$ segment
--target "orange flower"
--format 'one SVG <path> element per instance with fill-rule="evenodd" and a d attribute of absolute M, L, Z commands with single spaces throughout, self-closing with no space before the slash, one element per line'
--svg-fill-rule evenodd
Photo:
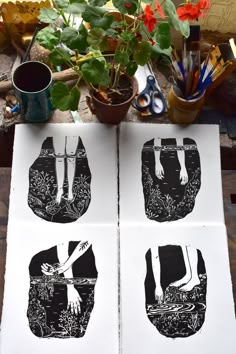
<path fill-rule="evenodd" d="M 161 7 L 160 3 L 156 0 L 156 7 L 157 11 L 160 15 L 162 19 L 165 19 L 165 15 Z"/>
<path fill-rule="evenodd" d="M 144 10 L 144 25 L 146 26 L 148 31 L 151 32 L 154 30 L 156 22 L 157 22 L 153 12 L 150 6 L 151 5 L 146 5 L 145 9 Z"/>

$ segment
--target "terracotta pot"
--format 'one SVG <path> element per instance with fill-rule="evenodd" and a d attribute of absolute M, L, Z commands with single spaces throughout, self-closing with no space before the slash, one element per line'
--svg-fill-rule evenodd
<path fill-rule="evenodd" d="M 93 95 L 91 95 L 94 112 L 99 120 L 104 123 L 113 124 L 118 124 L 125 118 L 128 111 L 130 107 L 132 101 L 136 95 L 138 91 L 138 83 L 135 77 L 130 78 L 131 82 L 132 82 L 133 92 L 132 96 L 126 101 L 122 103 L 113 105 L 111 104 L 107 104 L 99 100 Z"/>

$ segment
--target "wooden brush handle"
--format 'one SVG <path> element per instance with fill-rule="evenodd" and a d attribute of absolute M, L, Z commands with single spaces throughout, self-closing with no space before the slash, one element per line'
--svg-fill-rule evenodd
<path fill-rule="evenodd" d="M 52 75 L 53 82 L 62 81 L 64 82 L 76 79 L 77 77 L 78 79 L 78 74 L 72 69 L 68 69 L 58 72 L 54 72 Z M 0 81 L 0 93 L 4 93 L 12 89 L 13 89 L 12 81 L 11 80 L 8 80 L 4 81 Z"/>

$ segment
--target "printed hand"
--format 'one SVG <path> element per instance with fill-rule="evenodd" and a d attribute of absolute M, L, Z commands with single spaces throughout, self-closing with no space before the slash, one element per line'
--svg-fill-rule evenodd
<path fill-rule="evenodd" d="M 47 263 L 43 263 L 41 266 L 41 270 L 43 274 L 48 275 L 52 275 L 55 273 L 55 269 L 54 266 L 51 265 Z"/>
<path fill-rule="evenodd" d="M 69 284 L 68 286 L 67 284 L 67 295 L 68 303 L 67 308 L 72 314 L 79 315 L 77 314 L 81 312 L 81 310 L 80 302 L 82 302 L 82 300 L 78 292 L 74 287 L 74 286 Z"/>
<path fill-rule="evenodd" d="M 66 263 L 54 265 L 51 265 L 47 263 L 43 263 L 41 267 L 41 270 L 43 274 L 48 275 L 60 274 L 65 272 L 69 269 L 70 265 L 69 264 L 67 265 Z"/>
<path fill-rule="evenodd" d="M 56 268 L 55 266 L 54 272 L 57 274 L 65 273 L 70 267 L 70 263 L 69 265 L 67 262 L 59 264 Z"/>
<path fill-rule="evenodd" d="M 158 304 L 162 304 L 164 301 L 164 295 L 163 291 L 161 287 L 156 287 L 155 292 L 155 300 L 156 300 Z"/>
<path fill-rule="evenodd" d="M 186 185 L 184 184 L 188 183 L 188 176 L 187 171 L 185 167 L 182 167 L 180 171 L 180 177 L 181 185 Z"/>
<path fill-rule="evenodd" d="M 163 167 L 161 163 L 156 163 L 156 175 L 158 179 L 163 179 L 164 177 L 164 171 Z"/>

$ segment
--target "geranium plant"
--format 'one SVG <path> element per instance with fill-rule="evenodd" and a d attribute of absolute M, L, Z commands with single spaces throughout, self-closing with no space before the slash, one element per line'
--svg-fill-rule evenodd
<path fill-rule="evenodd" d="M 50 59 L 53 66 L 71 67 L 78 75 L 78 82 L 70 90 L 64 82 L 59 82 L 54 85 L 52 93 L 53 105 L 61 110 L 77 110 L 80 96 L 78 83 L 82 78 L 89 87 L 90 91 L 94 93 L 105 102 L 110 103 L 118 99 L 125 99 L 125 95 L 119 88 L 120 77 L 124 74 L 130 76 L 134 75 L 139 65 L 144 66 L 155 54 L 169 50 L 171 43 L 171 27 L 180 32 L 185 37 L 189 37 L 189 24 L 176 8 L 172 0 L 163 0 L 161 4 L 156 0 L 146 0 L 142 2 L 138 0 L 112 0 L 115 13 L 104 8 L 108 0 L 54 0 L 52 9 L 42 9 L 39 17 L 40 21 L 49 25 L 38 33 L 37 38 L 40 44 L 51 51 Z M 59 18 L 63 20 L 63 26 L 59 29 L 56 23 Z M 115 40 L 115 47 L 111 51 L 110 41 Z"/>

